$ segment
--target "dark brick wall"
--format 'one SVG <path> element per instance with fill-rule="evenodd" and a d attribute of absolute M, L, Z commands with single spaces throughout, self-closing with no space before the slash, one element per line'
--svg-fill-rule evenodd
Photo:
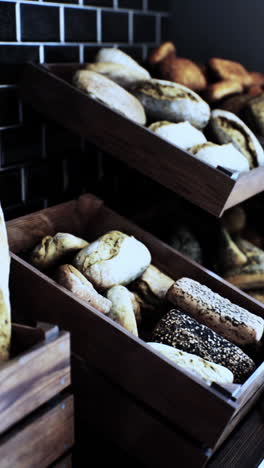
<path fill-rule="evenodd" d="M 29 1 L 15 1 L 0 1 L 0 193 L 0 199 L 5 212 L 6 220 L 72 198 L 86 191 L 92 191 L 105 198 L 110 205 L 120 200 L 120 188 L 124 188 L 123 177 L 131 179 L 131 175 L 143 184 L 142 178 L 108 155 L 103 154 L 94 146 L 43 118 L 20 100 L 18 83 L 21 68 L 26 61 L 45 62 L 75 62 L 82 63 L 90 60 L 95 50 L 103 46 L 118 46 L 138 60 L 143 60 L 148 56 L 148 51 L 159 43 L 167 33 L 168 11 L 168 2 L 147 0 L 73 0 L 55 1 L 49 0 Z M 129 198 L 133 189 L 128 188 L 125 195 Z"/>

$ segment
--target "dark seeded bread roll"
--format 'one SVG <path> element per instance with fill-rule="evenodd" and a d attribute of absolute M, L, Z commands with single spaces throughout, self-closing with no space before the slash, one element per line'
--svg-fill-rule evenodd
<path fill-rule="evenodd" d="M 260 317 L 235 304 L 232 303 L 227 299 L 214 292 L 206 286 L 196 281 L 189 278 L 181 278 L 172 285 L 167 294 L 168 300 L 200 322 L 209 327 L 227 339 L 238 345 L 258 344 L 262 338 L 264 327 L 264 320 Z"/>
<path fill-rule="evenodd" d="M 171 310 L 160 320 L 153 332 L 152 341 L 169 345 L 187 352 L 192 353 L 214 363 L 223 365 L 231 371 L 234 375 L 234 383 L 243 383 L 255 369 L 255 365 L 251 358 L 244 353 L 241 349 L 216 333 L 179 310 Z"/>

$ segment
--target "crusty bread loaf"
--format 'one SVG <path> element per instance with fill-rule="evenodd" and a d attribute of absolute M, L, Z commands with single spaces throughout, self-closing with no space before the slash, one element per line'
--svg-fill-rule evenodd
<path fill-rule="evenodd" d="M 180 367 L 184 369 L 188 372 L 206 381 L 212 382 L 223 383 L 232 383 L 234 378 L 232 372 L 224 366 L 210 362 L 200 357 L 161 343 L 149 342 L 148 344 L 155 350 L 159 352 L 165 356 L 173 362 Z"/>
<path fill-rule="evenodd" d="M 44 270 L 53 266 L 64 259 L 66 255 L 73 254 L 80 250 L 89 244 L 88 242 L 71 234 L 67 233 L 58 233 L 54 236 L 45 236 L 41 241 L 34 249 L 31 255 L 31 263 L 39 269 Z"/>
<path fill-rule="evenodd" d="M 106 105 L 112 109 L 120 113 L 130 119 L 140 124 L 146 124 L 146 117 L 144 109 L 138 99 L 123 88 L 105 76 L 102 75 L 93 71 L 85 70 L 78 70 L 75 74 L 73 80 L 74 84 L 80 89 L 88 94 L 92 98 Z"/>
<path fill-rule="evenodd" d="M 151 261 L 151 256 L 149 251 L 145 245 L 133 237 L 118 231 L 110 231 L 95 241 L 91 243 L 88 247 L 83 249 L 78 253 L 73 262 L 75 267 L 84 274 L 88 280 L 92 282 L 97 289 L 102 290 L 108 289 L 116 285 L 120 284 L 124 285 L 129 283 L 139 277 L 149 265 Z"/>
<path fill-rule="evenodd" d="M 55 278 L 58 283 L 70 291 L 75 295 L 84 301 L 87 302 L 102 313 L 106 314 L 110 311 L 111 307 L 111 302 L 106 298 L 101 295 L 95 290 L 93 286 L 76 268 L 69 264 L 65 264 L 60 266 L 57 271 Z"/>
<path fill-rule="evenodd" d="M 152 50 L 148 58 L 148 62 L 152 65 L 159 63 L 164 60 L 164 58 L 171 54 L 176 57 L 176 49 L 175 45 L 171 42 L 170 41 L 166 41 L 161 44 L 157 47 Z"/>
<path fill-rule="evenodd" d="M 176 57 L 173 53 L 165 57 L 160 63 L 160 76 L 162 79 L 178 83 L 183 85 L 195 91 L 201 91 L 205 89 L 207 85 L 206 77 L 201 68 L 194 62 L 186 58 Z"/>
<path fill-rule="evenodd" d="M 227 144 L 218 145 L 211 142 L 207 142 L 202 144 L 193 146 L 187 150 L 198 159 L 214 167 L 220 166 L 229 170 L 239 172 L 249 171 L 249 165 L 248 161 L 243 154 L 240 153 L 231 143 Z"/>
<path fill-rule="evenodd" d="M 207 88 L 205 92 L 205 96 L 207 100 L 211 103 L 219 100 L 236 93 L 242 93 L 243 89 L 243 87 L 241 83 L 237 81 L 228 79 L 214 83 L 210 84 Z"/>
<path fill-rule="evenodd" d="M 5 223 L 3 212 L 0 203 L 0 256 L 1 260 L 0 289 L 0 295 L 1 299 L 0 304 L 0 361 L 4 361 L 8 360 L 10 351 L 11 335 L 11 310 L 9 292 L 9 284 L 10 262 L 9 248 Z"/>
<path fill-rule="evenodd" d="M 148 303 L 158 306 L 165 298 L 167 292 L 174 282 L 174 280 L 163 273 L 159 269 L 152 265 L 150 265 L 145 271 L 137 280 L 133 288 L 138 292 L 141 297 Z"/>
<path fill-rule="evenodd" d="M 248 71 L 247 71 L 243 65 L 237 62 L 220 58 L 214 57 L 209 60 L 208 65 L 210 69 L 214 72 L 218 79 L 223 80 L 232 80 L 240 82 L 244 86 L 250 86 L 252 83 L 252 78 Z"/>
<path fill-rule="evenodd" d="M 244 353 L 240 348 L 216 333 L 212 330 L 181 311 L 177 310 L 170 310 L 159 322 L 153 332 L 152 341 L 169 345 L 181 350 L 194 354 L 213 363 L 219 364 L 229 369 L 234 374 L 234 383 L 243 383 L 255 369 L 255 365 L 251 358 Z"/>
<path fill-rule="evenodd" d="M 136 324 L 135 307 L 136 303 L 134 295 L 125 287 L 121 285 L 116 285 L 118 286 L 114 286 L 107 291 L 107 297 L 111 303 L 111 310 L 108 316 L 121 325 L 133 334 L 138 336 L 137 323 Z"/>
<path fill-rule="evenodd" d="M 221 227 L 220 234 L 219 248 L 218 251 L 219 264 L 222 273 L 227 272 L 230 268 L 239 267 L 247 263 L 247 256 L 241 251 L 237 245 L 233 240 L 227 230 Z"/>
<path fill-rule="evenodd" d="M 95 62 L 109 62 L 118 64 L 123 65 L 131 69 L 131 71 L 136 72 L 142 76 L 142 79 L 150 79 L 150 75 L 149 72 L 139 65 L 134 59 L 124 52 L 117 48 L 102 48 L 97 53 L 95 58 Z"/>
<path fill-rule="evenodd" d="M 194 127 L 188 122 L 173 123 L 166 121 L 161 121 L 153 123 L 148 128 L 159 136 L 163 138 L 182 149 L 186 150 L 192 146 L 199 144 L 205 143 L 207 141 L 205 136 L 201 131 Z"/>
<path fill-rule="evenodd" d="M 264 326 L 264 320 L 260 317 L 239 306 L 232 303 L 227 299 L 214 292 L 206 286 L 190 278 L 181 278 L 174 283 L 167 293 L 167 297 L 169 301 L 186 312 L 201 323 L 213 329 L 213 330 L 234 343 L 239 345 L 258 344 L 263 336 Z"/>
<path fill-rule="evenodd" d="M 262 147 L 253 133 L 242 120 L 233 113 L 220 109 L 214 109 L 211 114 L 210 124 L 217 139 L 220 144 L 231 143 L 246 157 L 251 168 L 264 164 L 264 152 Z"/>
<path fill-rule="evenodd" d="M 131 85 L 148 78 L 144 73 L 137 69 L 130 68 L 127 66 L 121 64 L 108 62 L 97 62 L 95 63 L 90 63 L 85 65 L 85 69 L 101 74 L 107 77 L 115 82 L 122 87 L 129 88 Z"/>
<path fill-rule="evenodd" d="M 165 120 L 176 122 L 188 121 L 194 126 L 200 129 L 205 127 L 207 125 L 210 115 L 210 109 L 207 103 L 196 93 L 182 85 L 165 80 L 151 79 L 134 86 L 131 89 L 134 95 L 140 100 L 144 107 L 149 118 L 154 121 Z"/>

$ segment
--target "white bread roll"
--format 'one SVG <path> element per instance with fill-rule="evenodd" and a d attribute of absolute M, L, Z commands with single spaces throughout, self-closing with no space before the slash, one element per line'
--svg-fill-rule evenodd
<path fill-rule="evenodd" d="M 109 314 L 109 317 L 121 325 L 133 334 L 138 336 L 137 324 L 136 320 L 135 311 L 135 299 L 133 294 L 125 287 L 121 285 L 118 285 L 111 288 L 107 291 L 107 298 L 112 304 Z"/>
<path fill-rule="evenodd" d="M 145 111 L 138 99 L 123 88 L 105 76 L 102 75 L 93 71 L 85 70 L 78 70 L 73 77 L 73 83 L 80 89 L 88 94 L 92 98 L 104 104 L 137 123 L 145 125 L 146 119 Z"/>
<path fill-rule="evenodd" d="M 10 262 L 9 248 L 8 243 L 7 235 L 3 212 L 0 204 L 0 256 L 1 260 L 0 279 L 0 361 L 6 361 L 9 357 L 11 337 L 11 311 L 9 291 L 9 284 Z"/>
<path fill-rule="evenodd" d="M 130 68 L 124 65 L 116 63 L 106 62 L 98 62 L 96 63 L 92 63 L 86 64 L 85 69 L 101 74 L 107 77 L 121 86 L 125 88 L 129 88 L 132 85 L 144 79 L 141 72 L 136 69 Z"/>
<path fill-rule="evenodd" d="M 202 379 L 210 382 L 225 383 L 233 383 L 233 373 L 228 369 L 222 365 L 213 363 L 193 354 L 186 352 L 165 344 L 152 342 L 147 342 L 151 347 L 165 356 L 179 366 L 190 373 Z"/>
<path fill-rule="evenodd" d="M 203 133 L 193 126 L 187 121 L 178 123 L 174 123 L 166 121 L 160 121 L 151 124 L 148 128 L 159 136 L 182 149 L 185 150 L 193 146 L 204 143 L 207 141 Z"/>
<path fill-rule="evenodd" d="M 203 144 L 194 146 L 188 149 L 189 152 L 198 159 L 216 168 L 218 166 L 237 172 L 243 172 L 249 170 L 249 165 L 248 161 L 231 143 L 227 144 L 219 145 L 209 142 Z"/>
<path fill-rule="evenodd" d="M 95 62 L 104 62 L 102 63 L 109 62 L 114 63 L 125 66 L 136 72 L 141 75 L 142 80 L 151 78 L 149 72 L 142 67 L 131 57 L 124 52 L 119 49 L 115 48 L 101 48 L 98 52 L 95 58 Z"/>

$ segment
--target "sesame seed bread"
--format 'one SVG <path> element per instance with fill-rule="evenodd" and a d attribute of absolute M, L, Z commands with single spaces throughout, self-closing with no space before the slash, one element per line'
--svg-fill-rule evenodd
<path fill-rule="evenodd" d="M 150 79 L 150 75 L 149 72 L 139 65 L 134 59 L 124 52 L 117 48 L 102 48 L 97 53 L 95 58 L 95 62 L 104 62 L 102 63 L 109 62 L 114 63 L 125 66 L 141 75 L 143 79 Z"/>
<path fill-rule="evenodd" d="M 240 348 L 216 333 L 205 325 L 201 324 L 194 319 L 183 312 L 173 309 L 168 312 L 159 322 L 154 329 L 152 337 L 152 341 L 165 344 L 184 351 L 198 356 L 209 361 L 223 366 L 230 370 L 233 374 L 235 383 L 243 383 L 255 369 L 255 365 L 252 359 L 243 352 Z"/>
<path fill-rule="evenodd" d="M 90 70 L 79 70 L 74 74 L 73 81 L 75 86 L 88 94 L 92 98 L 100 102 L 137 123 L 145 125 L 146 119 L 145 111 L 138 99 L 116 83 L 105 76 Z"/>
<path fill-rule="evenodd" d="M 227 299 L 214 292 L 206 286 L 196 281 L 189 278 L 181 278 L 174 283 L 167 293 L 167 297 L 169 301 L 186 312 L 201 323 L 211 328 L 217 333 L 236 344 L 241 345 L 258 344 L 263 336 L 264 326 L 264 320 L 260 317 L 239 306 L 232 303 Z"/>
<path fill-rule="evenodd" d="M 114 286 L 107 291 L 107 297 L 109 301 L 111 301 L 112 307 L 108 316 L 121 325 L 133 334 L 138 336 L 137 326 L 135 312 L 135 299 L 133 294 L 125 287 L 121 285 L 116 285 L 118 286 Z"/>
<path fill-rule="evenodd" d="M 131 87 L 131 91 L 141 102 L 145 109 L 147 114 L 152 121 L 167 120 L 173 122 L 189 121 L 194 127 L 201 129 L 207 125 L 210 117 L 210 109 L 207 103 L 197 94 L 185 86 L 165 80 L 150 79 Z"/>
<path fill-rule="evenodd" d="M 238 151 L 231 143 L 227 144 L 218 145 L 211 142 L 207 142 L 189 148 L 188 151 L 199 160 L 204 162 L 216 168 L 216 167 L 220 166 L 236 172 L 243 172 L 249 170 L 249 165 L 248 161 L 245 156 Z"/>
<path fill-rule="evenodd" d="M 79 298 L 88 303 L 101 312 L 106 314 L 110 311 L 111 307 L 111 302 L 96 291 L 93 286 L 76 268 L 69 264 L 65 264 L 60 266 L 57 271 L 55 278 L 58 283 L 70 291 Z"/>
<path fill-rule="evenodd" d="M 162 138 L 166 139 L 166 140 L 182 149 L 186 150 L 192 146 L 199 144 L 205 143 L 207 141 L 203 133 L 186 121 L 187 122 L 174 123 L 166 121 L 162 121 L 153 123 L 148 128 Z"/>
<path fill-rule="evenodd" d="M 210 125 L 217 139 L 220 144 L 231 143 L 247 158 L 251 169 L 260 165 L 264 165 L 264 152 L 262 147 L 253 133 L 239 117 L 228 111 L 220 109 L 214 109 L 211 114 Z"/>
<path fill-rule="evenodd" d="M 193 354 L 182 351 L 170 346 L 161 343 L 149 342 L 148 343 L 151 347 L 165 356 L 174 363 L 188 372 L 195 376 L 200 378 L 205 381 L 221 383 L 233 383 L 234 378 L 232 372 L 228 369 L 221 365 L 210 362 L 200 357 Z"/>

